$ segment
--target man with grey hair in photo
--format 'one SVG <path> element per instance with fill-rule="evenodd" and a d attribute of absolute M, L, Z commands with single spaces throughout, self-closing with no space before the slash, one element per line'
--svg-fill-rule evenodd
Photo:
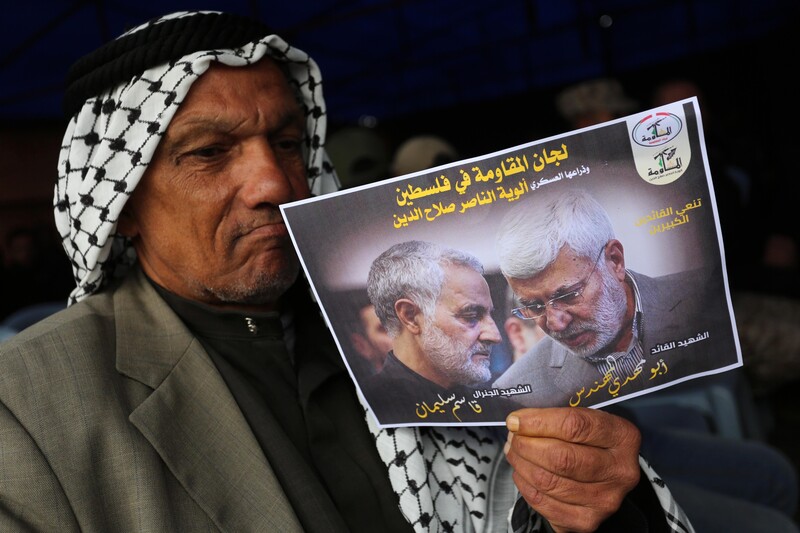
<path fill-rule="evenodd" d="M 521 304 L 511 312 L 519 318 L 535 321 L 547 336 L 496 379 L 495 386 L 505 387 L 528 382 L 533 391 L 518 398 L 524 405 L 537 407 L 577 405 L 588 406 L 652 386 L 665 384 L 665 380 L 719 367 L 736 362 L 736 353 L 720 270 L 701 268 L 652 277 L 627 269 L 623 245 L 616 237 L 611 221 L 604 207 L 584 189 L 572 187 L 535 195 L 529 202 L 514 207 L 504 218 L 498 232 L 497 246 L 501 270 Z M 696 336 L 700 332 L 708 332 L 710 339 L 664 352 L 658 350 L 659 345 Z M 659 370 L 654 380 L 650 369 L 657 365 Z"/>
<path fill-rule="evenodd" d="M 489 398 L 475 403 L 474 391 L 476 387 L 487 386 L 491 379 L 490 360 L 492 347 L 503 340 L 491 315 L 493 303 L 482 263 L 474 256 L 463 251 L 423 241 L 406 241 L 392 246 L 373 261 L 368 275 L 367 292 L 381 322 L 393 340 L 393 350 L 389 352 L 383 369 L 366 383 L 364 390 L 366 397 L 381 423 L 486 421 L 502 421 L 515 406 L 500 398 Z"/>
<path fill-rule="evenodd" d="M 648 369 L 659 359 L 666 363 L 666 377 L 722 366 L 737 355 L 730 330 L 723 327 L 728 314 L 722 306 L 721 272 L 701 275 L 703 269 L 650 278 L 626 267 L 622 243 L 617 239 L 609 217 L 602 205 L 584 190 L 572 187 L 538 195 L 528 204 L 520 204 L 508 213 L 500 225 L 498 246 L 501 270 L 518 299 L 513 315 L 538 324 L 546 334 L 494 382 L 495 388 L 529 382 L 533 393 L 516 397 L 525 405 L 538 407 L 569 405 L 579 399 L 582 407 L 610 399 L 609 388 L 630 379 L 645 360 L 644 371 L 620 388 L 620 396 L 657 381 Z M 674 491 L 699 531 L 767 530 L 772 531 L 797 531 L 790 518 L 796 509 L 797 481 L 791 466 L 781 454 L 763 443 L 721 438 L 715 434 L 687 430 L 690 425 L 670 427 L 670 408 L 641 412 L 616 403 L 603 409 L 634 422 L 642 433 L 641 453 L 648 458 Z M 668 339 L 681 339 L 701 331 L 710 331 L 710 339 L 651 356 L 651 347 Z M 606 372 L 614 381 L 601 387 Z"/>

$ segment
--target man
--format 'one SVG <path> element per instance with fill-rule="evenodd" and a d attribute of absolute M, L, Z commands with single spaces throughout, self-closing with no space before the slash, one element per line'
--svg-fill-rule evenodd
<path fill-rule="evenodd" d="M 661 407 L 637 408 L 628 402 L 606 407 L 611 411 L 632 421 L 639 427 L 642 436 L 641 449 L 681 502 L 684 510 L 698 529 L 704 531 L 766 530 L 788 532 L 798 531 L 791 519 L 797 507 L 797 475 L 787 458 L 765 443 L 752 439 L 721 438 L 696 422 L 700 419 L 706 424 L 705 416 L 697 410 L 682 404 Z M 508 316 L 505 325 L 515 362 L 526 354 L 542 339 L 530 329 L 541 331 L 535 320 L 525 320 L 511 314 L 510 310 L 521 305 L 511 291 L 506 304 Z"/>
<path fill-rule="evenodd" d="M 392 246 L 374 260 L 368 273 L 367 292 L 381 323 L 392 339 L 393 349 L 387 356 L 383 369 L 365 384 L 364 395 L 382 424 L 408 423 L 501 422 L 516 406 L 501 396 L 478 397 L 475 390 L 482 385 L 488 388 L 491 377 L 490 362 L 492 346 L 501 342 L 500 333 L 491 315 L 493 305 L 489 287 L 484 277 L 483 266 L 477 258 L 465 252 L 422 241 L 406 241 Z"/>
<path fill-rule="evenodd" d="M 454 162 L 460 159 L 460 155 L 454 146 L 448 141 L 440 136 L 427 134 L 418 134 L 405 139 L 394 151 L 390 165 L 390 172 L 392 176 L 399 176 Z"/>
<path fill-rule="evenodd" d="M 640 108 L 638 102 L 628 96 L 620 81 L 610 77 L 602 77 L 582 81 L 568 86 L 558 92 L 555 99 L 556 107 L 561 117 L 569 124 L 570 128 L 579 129 L 611 120 L 635 112 Z"/>
<path fill-rule="evenodd" d="M 501 270 L 522 305 L 513 311 L 520 318 L 535 320 L 547 336 L 519 361 L 510 366 L 495 382 L 495 386 L 506 387 L 521 383 L 531 383 L 533 393 L 519 397 L 519 401 L 528 406 L 589 406 L 699 372 L 736 362 L 736 351 L 719 271 L 696 270 L 653 278 L 626 269 L 623 245 L 615 236 L 611 222 L 603 207 L 587 191 L 572 187 L 534 197 L 535 204 L 522 204 L 507 214 L 498 232 L 498 246 Z"/>
<path fill-rule="evenodd" d="M 374 307 L 365 296 L 355 297 L 358 301 L 354 306 L 353 317 L 347 323 L 350 345 L 352 352 L 348 354 L 348 362 L 357 379 L 366 379 L 380 371 L 383 367 L 388 353 L 392 348 L 392 340 L 377 315 Z"/>
<path fill-rule="evenodd" d="M 509 286 L 506 295 L 505 318 L 503 325 L 509 345 L 511 362 L 515 362 L 522 358 L 532 347 L 546 336 L 544 332 L 534 320 L 527 320 L 519 317 L 513 314 L 513 310 L 521 306 L 513 292 Z"/>
<path fill-rule="evenodd" d="M 509 445 L 485 429 L 428 428 L 381 431 L 362 406 L 325 325 L 302 279 L 277 205 L 331 189 L 324 182 L 336 180 L 324 153 L 325 109 L 317 64 L 254 21 L 214 12 L 175 13 L 136 28 L 75 64 L 65 102 L 71 117 L 61 152 L 55 202 L 56 220 L 78 281 L 69 307 L 1 344 L 0 360 L 0 529 L 6 531 L 326 531 L 507 531 L 509 527 L 536 531 L 546 520 L 555 532 L 614 527 L 633 520 L 645 528 L 683 531 L 687 523 L 668 491 L 638 453 L 638 431 L 628 422 L 605 413 L 576 410 L 519 411 L 508 418 Z M 557 461 L 568 453 L 576 462 Z"/>

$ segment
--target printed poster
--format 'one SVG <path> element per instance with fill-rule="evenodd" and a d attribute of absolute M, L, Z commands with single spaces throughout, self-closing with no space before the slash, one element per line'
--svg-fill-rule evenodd
<path fill-rule="evenodd" d="M 718 217 L 697 100 L 692 98 L 612 121 L 432 169 L 281 206 L 302 266 L 351 376 L 381 427 L 503 425 L 506 414 L 520 407 L 572 406 L 601 407 L 743 365 L 729 291 Z M 552 197 L 566 198 L 577 194 L 588 195 L 604 211 L 613 229 L 613 237 L 603 242 L 595 258 L 560 255 L 565 270 L 546 270 L 532 278 L 505 276 L 501 268 L 513 263 L 526 269 L 529 257 L 536 257 L 550 237 L 508 245 L 509 229 L 502 224 L 513 216 L 524 223 L 545 212 Z M 423 312 L 412 297 L 380 305 L 387 319 L 381 322 L 370 303 L 367 281 L 376 259 L 391 248 L 401 250 L 422 241 L 466 253 L 479 261 L 483 274 L 447 269 L 447 298 L 465 309 Z M 422 275 L 425 281 L 436 277 L 399 268 L 396 276 Z M 398 331 L 388 336 L 382 322 Z M 595 231 L 594 223 L 575 226 Z M 480 323 L 483 339 L 473 334 Z"/>

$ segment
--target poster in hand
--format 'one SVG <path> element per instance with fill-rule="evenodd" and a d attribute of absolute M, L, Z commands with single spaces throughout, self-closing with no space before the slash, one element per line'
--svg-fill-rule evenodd
<path fill-rule="evenodd" d="M 731 303 L 718 217 L 697 100 L 691 98 L 601 124 L 435 168 L 280 206 L 312 290 L 355 384 L 381 426 L 460 425 L 503 425 L 507 414 L 520 407 L 574 406 L 599 407 L 743 365 Z"/>

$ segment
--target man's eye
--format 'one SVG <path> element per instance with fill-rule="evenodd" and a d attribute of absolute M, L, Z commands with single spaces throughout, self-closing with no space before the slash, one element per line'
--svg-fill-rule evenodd
<path fill-rule="evenodd" d="M 567 305 L 570 305 L 579 301 L 581 296 L 581 291 L 576 290 L 562 295 L 557 298 L 557 300 Z"/>
<path fill-rule="evenodd" d="M 192 151 L 187 155 L 202 158 L 212 158 L 220 155 L 224 153 L 224 149 L 220 146 L 207 146 Z"/>
<path fill-rule="evenodd" d="M 484 314 L 478 313 L 464 313 L 459 315 L 461 320 L 466 323 L 473 324 L 479 323 L 482 318 Z"/>
<path fill-rule="evenodd" d="M 274 142 L 274 146 L 276 150 L 282 153 L 300 153 L 302 149 L 302 139 L 298 138 L 283 138 L 285 139 L 280 139 Z"/>

